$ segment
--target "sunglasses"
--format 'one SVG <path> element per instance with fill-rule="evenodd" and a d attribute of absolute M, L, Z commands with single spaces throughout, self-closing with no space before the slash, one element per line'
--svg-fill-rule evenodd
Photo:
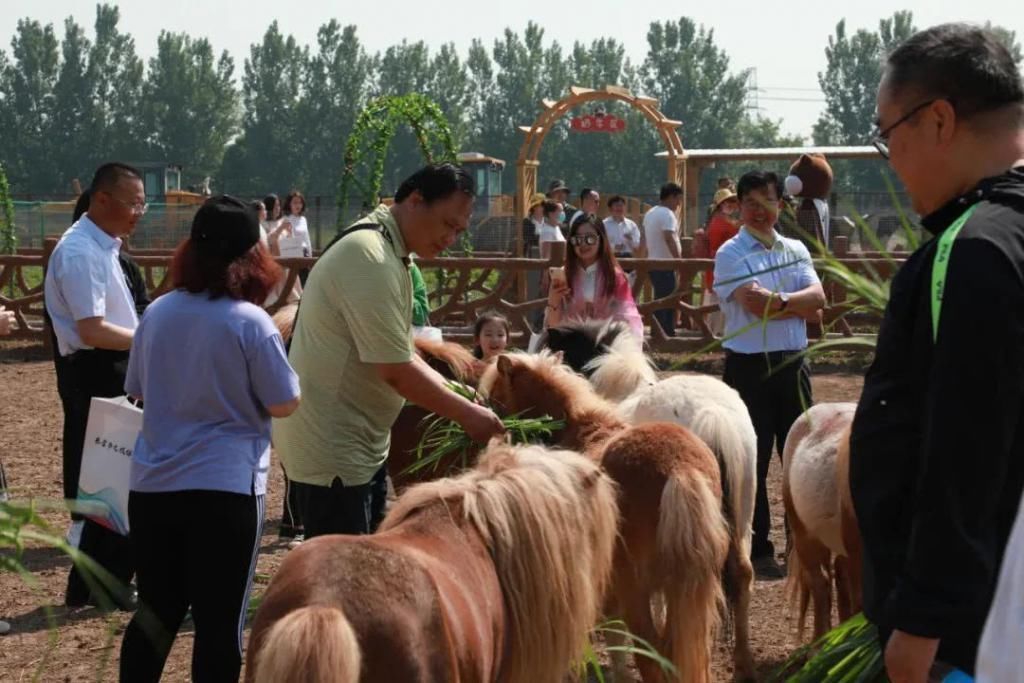
<path fill-rule="evenodd" d="M 572 236 L 568 241 L 574 246 L 580 246 L 585 245 L 592 246 L 598 244 L 600 240 L 599 235 L 588 234 L 586 235 L 582 235 Z"/>

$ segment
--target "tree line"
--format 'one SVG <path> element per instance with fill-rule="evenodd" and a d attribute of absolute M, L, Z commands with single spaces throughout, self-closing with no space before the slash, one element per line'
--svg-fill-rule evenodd
<path fill-rule="evenodd" d="M 99 4 L 91 33 L 68 17 L 62 31 L 28 18 L 19 21 L 8 52 L 0 52 L 0 156 L 15 194 L 67 194 L 75 177 L 85 181 L 98 162 L 111 158 L 179 163 L 185 167 L 184 183 L 197 184 L 209 175 L 215 190 L 251 195 L 297 187 L 312 195 L 335 195 L 345 141 L 361 108 L 374 96 L 421 92 L 436 101 L 452 125 L 457 147 L 507 160 L 506 194 L 514 190 L 514 163 L 522 137 L 516 127 L 532 123 L 543 98 L 559 99 L 573 85 L 599 88 L 613 83 L 657 98 L 665 115 L 683 122 L 680 133 L 687 148 L 755 147 L 800 144 L 806 140 L 783 133 L 783 122 L 762 117 L 748 108 L 748 72 L 731 68 L 729 56 L 716 43 L 714 31 L 685 18 L 650 23 L 645 60 L 633 64 L 620 40 L 606 37 L 565 47 L 532 21 L 520 33 L 510 28 L 490 44 L 475 39 L 464 57 L 449 43 L 432 48 L 423 42 L 404 41 L 372 55 L 361 42 L 356 27 L 332 19 L 319 28 L 314 46 L 301 45 L 273 21 L 239 68 L 226 50 L 218 53 L 208 39 L 162 31 L 154 56 L 144 63 L 131 36 L 120 30 L 117 6 Z M 826 103 L 812 135 L 818 144 L 864 144 L 870 137 L 874 116 L 874 95 L 885 54 L 916 30 L 910 12 L 897 12 L 873 30 L 860 29 L 849 35 L 842 20 L 824 48 L 828 65 L 818 76 Z M 583 181 L 622 192 L 651 193 L 664 178 L 664 167 L 652 156 L 661 149 L 655 130 L 631 108 L 609 103 L 606 111 L 627 120 L 626 132 L 612 135 L 570 134 L 567 119 L 548 134 L 541 152 L 542 180 L 562 176 L 578 187 Z M 422 159 L 410 132 L 396 134 L 389 153 L 383 190 L 391 191 Z M 853 168 L 838 180 L 865 190 L 884 188 L 877 172 Z M 1001 33 L 1021 56 L 1013 33 Z"/>

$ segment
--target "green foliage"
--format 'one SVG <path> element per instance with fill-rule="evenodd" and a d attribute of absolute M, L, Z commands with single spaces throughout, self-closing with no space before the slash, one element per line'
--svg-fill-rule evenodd
<path fill-rule="evenodd" d="M 337 189 L 339 170 L 338 160 L 343 156 L 346 137 L 352 128 L 361 106 L 366 102 L 373 75 L 373 61 L 365 52 L 357 36 L 355 25 L 342 26 L 333 20 L 320 28 L 317 34 L 317 51 L 310 55 L 303 79 L 303 90 L 297 114 L 304 141 L 298 148 L 290 151 L 292 158 L 288 163 L 290 168 L 303 168 L 301 179 L 293 178 L 291 183 L 301 183 L 307 194 L 328 195 Z"/>
<path fill-rule="evenodd" d="M 205 38 L 195 40 L 185 34 L 163 31 L 158 38 L 157 53 L 150 61 L 141 104 L 145 129 L 151 133 L 146 141 L 147 157 L 171 161 L 190 160 L 185 172 L 189 182 L 198 183 L 205 177 L 219 174 L 225 148 L 238 129 L 239 115 L 239 96 L 233 84 L 234 62 L 225 50 L 217 59 L 211 45 Z"/>
<path fill-rule="evenodd" d="M 815 141 L 819 144 L 854 145 L 866 144 L 874 130 L 875 120 L 875 96 L 882 73 L 885 57 L 892 49 L 916 31 L 911 12 L 896 12 L 892 18 L 880 21 L 878 31 L 859 30 L 848 36 L 845 19 L 837 23 L 835 35 L 830 37 L 825 52 L 827 62 L 826 71 L 818 73 L 818 81 L 826 100 L 826 108 L 815 127 Z"/>
<path fill-rule="evenodd" d="M 608 653 L 619 652 L 627 655 L 644 657 L 650 659 L 657 664 L 664 674 L 671 678 L 676 677 L 677 671 L 673 663 L 659 653 L 655 647 L 647 641 L 631 633 L 622 620 L 609 620 L 594 627 L 590 633 L 590 639 L 585 648 L 583 659 L 576 667 L 582 675 L 591 674 L 598 683 L 605 683 L 604 671 L 601 666 L 594 644 L 594 636 L 603 636 L 614 635 L 624 640 L 626 644 L 606 646 L 603 650 Z"/>
<path fill-rule="evenodd" d="M 23 554 L 27 546 L 56 548 L 69 556 L 78 568 L 101 609 L 108 612 L 112 611 L 116 600 L 125 600 L 127 588 L 105 569 L 76 548 L 69 546 L 64 539 L 53 530 L 39 514 L 40 506 L 36 500 L 23 504 L 0 500 L 0 575 L 7 573 L 16 574 L 25 584 L 34 589 L 38 589 L 38 581 L 25 567 L 22 561 Z M 118 633 L 115 621 L 109 617 L 103 635 L 102 654 L 97 666 L 97 680 L 103 680 L 109 677 L 114 640 Z M 43 680 L 50 654 L 57 645 L 57 622 L 52 608 L 45 604 L 43 610 L 46 615 L 50 632 L 48 647 L 42 652 L 32 678 L 33 682 Z M 143 627 L 147 629 L 159 628 L 150 613 L 142 612 Z M 61 502 L 58 507 L 64 508 Z"/>
<path fill-rule="evenodd" d="M 12 254 L 16 251 L 17 241 L 14 220 L 14 209 L 7 177 L 4 168 L 0 164 L 0 253 Z"/>
<path fill-rule="evenodd" d="M 729 146 L 735 129 L 744 120 L 747 72 L 731 73 L 728 55 L 715 43 L 713 30 L 695 24 L 691 19 L 684 17 L 677 21 L 653 22 L 648 33 L 649 53 L 641 70 L 645 93 L 659 99 L 661 109 L 667 116 L 684 121 L 682 131 L 688 147 L 720 148 Z"/>
<path fill-rule="evenodd" d="M 354 192 L 366 211 L 379 203 L 388 150 L 399 125 L 407 124 L 411 130 L 423 159 L 428 163 L 455 162 L 456 152 L 450 127 L 437 104 L 424 95 L 413 92 L 402 96 L 387 95 L 372 100 L 358 117 L 346 144 L 343 171 L 338 192 L 338 230 L 345 228 L 348 222 L 346 210 L 350 195 Z"/>
<path fill-rule="evenodd" d="M 889 683 L 884 668 L 884 662 L 876 628 L 862 614 L 858 614 L 834 629 L 812 644 L 799 649 L 787 661 L 770 679 L 770 683 L 785 681 L 789 683 Z"/>
<path fill-rule="evenodd" d="M 239 194 L 244 192 L 261 194 L 271 191 L 283 193 L 303 183 L 303 166 L 307 144 L 299 116 L 300 93 L 308 50 L 299 46 L 294 37 L 281 35 L 278 23 L 273 21 L 259 44 L 251 45 L 249 57 L 245 60 L 242 79 L 242 99 L 244 110 L 241 136 L 225 153 L 221 185 L 224 190 Z"/>

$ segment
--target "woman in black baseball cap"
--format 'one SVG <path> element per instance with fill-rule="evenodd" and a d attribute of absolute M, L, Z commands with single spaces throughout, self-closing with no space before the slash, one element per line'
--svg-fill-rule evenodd
<path fill-rule="evenodd" d="M 280 268 L 259 243 L 259 218 L 246 203 L 230 196 L 217 196 L 204 203 L 195 216 L 189 238 L 176 249 L 170 270 L 174 289 L 150 304 L 135 334 L 125 388 L 130 395 L 146 400 L 142 431 L 133 450 L 129 504 L 130 535 L 136 558 L 140 610 L 125 632 L 120 665 L 121 681 L 158 681 L 178 628 L 190 608 L 196 625 L 192 677 L 196 680 L 237 681 L 241 665 L 242 629 L 261 536 L 270 448 L 270 420 L 291 414 L 299 404 L 299 380 L 288 364 L 283 342 L 269 315 L 260 306 L 279 277 Z"/>

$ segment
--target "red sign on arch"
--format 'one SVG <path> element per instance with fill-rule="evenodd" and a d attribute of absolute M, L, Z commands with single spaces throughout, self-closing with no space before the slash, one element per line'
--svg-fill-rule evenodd
<path fill-rule="evenodd" d="M 571 130 L 579 132 L 594 132 L 617 133 L 623 132 L 626 127 L 626 121 L 613 115 L 588 115 L 573 117 L 571 120 Z"/>

